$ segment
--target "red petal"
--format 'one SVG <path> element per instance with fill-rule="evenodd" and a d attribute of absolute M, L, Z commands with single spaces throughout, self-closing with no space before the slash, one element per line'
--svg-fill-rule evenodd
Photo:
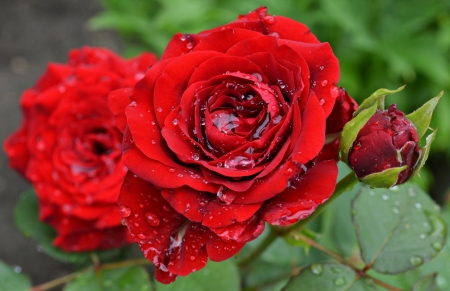
<path fill-rule="evenodd" d="M 302 123 L 302 128 L 298 140 L 292 142 L 295 144 L 291 158 L 296 162 L 300 164 L 304 164 L 311 160 L 319 153 L 323 146 L 325 141 L 325 117 L 317 99 L 312 94 L 307 103 L 301 117 Z M 293 124 L 297 121 L 293 120 Z"/>
<path fill-rule="evenodd" d="M 329 43 L 309 44 L 284 40 L 279 40 L 278 43 L 287 45 L 293 49 L 305 59 L 308 65 L 310 74 L 310 89 L 314 91 L 317 98 L 322 105 L 326 117 L 330 114 L 333 108 L 337 94 L 335 94 L 333 90 L 337 90 L 335 84 L 338 83 L 340 72 L 338 60 L 333 53 Z"/>
<path fill-rule="evenodd" d="M 209 227 L 222 227 L 247 220 L 261 207 L 262 203 L 252 204 L 221 204 L 215 193 L 205 193 L 199 192 L 187 187 L 184 187 L 171 190 L 164 190 L 161 195 L 166 199 L 177 212 L 185 216 L 191 221 L 202 222 L 202 225 Z"/>
<path fill-rule="evenodd" d="M 271 200 L 263 215 L 263 219 L 274 225 L 289 225 L 307 217 L 321 204 L 327 200 L 332 194 L 334 190 L 338 172 L 336 162 L 334 161 L 325 161 L 316 164 L 305 173 L 298 179 L 294 180 L 291 187 Z"/>
<path fill-rule="evenodd" d="M 131 101 L 130 99 L 132 92 L 132 88 L 123 88 L 110 92 L 108 96 L 108 104 L 110 109 L 115 116 L 117 126 L 119 130 L 123 133 L 127 124 L 127 120 L 125 114 L 125 110 Z"/>
<path fill-rule="evenodd" d="M 164 283 L 172 282 L 177 275 L 187 275 L 204 267 L 210 254 L 211 259 L 217 259 L 217 252 L 210 252 L 209 248 L 221 247 L 219 259 L 226 259 L 238 252 L 243 245 L 235 242 L 231 243 L 226 243 L 206 228 L 197 223 L 191 222 L 175 211 L 163 198 L 159 190 L 149 183 L 134 176 L 130 171 L 125 178 L 119 199 L 122 214 L 134 239 L 140 246 L 146 258 L 154 263 L 157 268 L 156 278 Z"/>

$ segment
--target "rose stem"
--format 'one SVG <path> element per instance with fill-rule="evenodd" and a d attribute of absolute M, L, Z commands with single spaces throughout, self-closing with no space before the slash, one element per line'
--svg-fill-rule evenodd
<path fill-rule="evenodd" d="M 343 193 L 352 189 L 353 187 L 358 181 L 354 173 L 350 172 L 349 174 L 339 181 L 336 185 L 335 191 L 331 197 L 327 201 L 322 204 L 308 217 L 291 226 L 285 227 L 275 228 L 271 228 L 271 230 L 264 240 L 254 249 L 246 256 L 237 261 L 237 265 L 241 268 L 244 268 L 260 255 L 268 246 L 280 236 L 288 235 L 292 230 L 298 230 L 302 228 L 319 214 L 330 204 Z"/>
<path fill-rule="evenodd" d="M 98 270 L 104 270 L 113 269 L 130 266 L 141 265 L 151 264 L 151 262 L 146 259 L 139 259 L 129 260 L 125 261 L 110 263 L 94 266 L 90 266 L 81 270 L 53 280 L 37 286 L 31 288 L 27 291 L 43 291 L 51 289 L 59 285 L 70 282 L 80 275 L 91 271 Z"/>
<path fill-rule="evenodd" d="M 340 263 L 348 266 L 352 268 L 359 276 L 363 276 L 369 278 L 373 280 L 375 284 L 379 285 L 391 291 L 404 291 L 377 279 L 367 274 L 355 266 L 344 258 L 323 246 L 318 243 L 312 239 L 309 238 L 299 233 L 298 237 L 309 245 L 319 250 L 324 253 L 333 258 Z"/>

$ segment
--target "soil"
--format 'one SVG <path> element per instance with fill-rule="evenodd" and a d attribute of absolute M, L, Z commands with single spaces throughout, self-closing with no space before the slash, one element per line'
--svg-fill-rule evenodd
<path fill-rule="evenodd" d="M 98 0 L 0 0 L 0 139 L 1 143 L 11 133 L 19 127 L 22 118 L 19 106 L 20 95 L 26 89 L 32 86 L 45 69 L 48 62 L 65 62 L 70 50 L 84 45 L 105 47 L 120 53 L 120 41 L 116 34 L 108 31 L 92 31 L 88 29 L 86 24 L 87 20 L 102 10 Z M 13 210 L 21 192 L 30 186 L 26 181 L 8 167 L 6 155 L 0 149 L 0 222 L 0 260 L 14 266 L 16 270 L 29 275 L 34 285 L 43 283 L 71 272 L 71 266 L 60 263 L 39 251 L 39 247 L 35 241 L 23 237 L 16 228 L 13 221 Z"/>

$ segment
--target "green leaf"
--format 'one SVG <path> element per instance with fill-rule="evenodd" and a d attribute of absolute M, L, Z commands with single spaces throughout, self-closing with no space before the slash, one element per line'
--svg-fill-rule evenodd
<path fill-rule="evenodd" d="M 106 270 L 102 270 L 97 273 L 93 271 L 80 275 L 65 287 L 63 291 L 106 291 L 104 290 L 113 291 L 148 291 L 152 290 L 148 275 L 144 268 L 137 266 L 128 267 Z"/>
<path fill-rule="evenodd" d="M 372 107 L 372 106 L 376 104 L 377 105 L 377 109 L 382 110 L 384 110 L 384 99 L 386 95 L 388 95 L 396 93 L 403 90 L 406 86 L 404 85 L 395 90 L 391 90 L 383 88 L 379 89 L 373 93 L 366 99 L 362 102 L 358 109 L 353 113 L 354 118 L 355 117 L 362 112 L 362 111 Z"/>
<path fill-rule="evenodd" d="M 405 165 L 406 166 L 390 168 L 385 170 L 381 172 L 371 174 L 364 177 L 359 180 L 361 181 L 372 187 L 379 188 L 389 188 L 395 185 L 398 179 L 399 174 L 408 167 Z"/>
<path fill-rule="evenodd" d="M 425 164 L 425 163 L 428 158 L 430 152 L 431 146 L 436 136 L 437 130 L 436 128 L 431 134 L 427 136 L 426 140 L 426 144 L 425 146 L 421 148 L 421 154 L 418 161 L 417 161 L 413 171 L 411 174 L 411 178 L 417 175 L 420 175 L 420 171 Z"/>
<path fill-rule="evenodd" d="M 436 283 L 436 278 L 437 274 L 433 274 L 426 277 L 422 278 L 415 284 L 414 285 L 412 291 L 437 291 L 439 290 Z"/>
<path fill-rule="evenodd" d="M 412 286 L 416 283 L 419 278 L 435 273 L 437 274 L 436 283 L 440 290 L 450 290 L 450 269 L 448 265 L 450 261 L 450 233 L 447 232 L 447 238 L 446 243 L 443 247 L 441 252 L 432 260 L 416 269 L 413 269 L 401 274 L 395 276 L 376 273 L 371 271 L 371 275 L 381 280 L 390 284 L 406 290 L 410 290 Z M 442 209 L 442 214 L 447 224 L 450 225 L 450 205 Z"/>
<path fill-rule="evenodd" d="M 59 261 L 80 264 L 86 264 L 91 262 L 91 252 L 66 252 L 54 246 L 52 242 L 56 235 L 56 231 L 48 225 L 39 221 L 38 210 L 38 201 L 37 197 L 32 189 L 27 189 L 21 196 L 18 203 L 15 208 L 14 215 L 15 222 L 17 227 L 25 236 L 33 238 L 37 240 L 40 246 L 45 253 Z M 124 249 L 110 249 L 112 250 L 100 251 L 96 251 L 95 253 L 99 258 L 101 262 L 108 261 L 119 256 L 123 253 Z"/>
<path fill-rule="evenodd" d="M 401 185 L 388 189 L 370 189 L 366 187 L 362 189 L 353 202 L 352 209 L 353 222 L 360 247 L 363 261 L 370 267 L 379 272 L 393 274 L 403 272 L 421 265 L 437 255 L 444 245 L 446 234 L 446 225 L 439 212 L 439 207 L 418 187 L 414 185 Z"/>
<path fill-rule="evenodd" d="M 14 291 L 23 291 L 28 290 L 31 286 L 28 277 L 22 274 L 17 273 L 8 265 L 1 261 L 0 262 L 0 290 L 5 290 L 5 291 L 9 290 Z"/>
<path fill-rule="evenodd" d="M 348 154 L 351 148 L 353 143 L 362 127 L 364 127 L 369 119 L 373 116 L 377 109 L 377 105 L 375 103 L 373 106 L 360 112 L 358 115 L 348 122 L 345 125 L 341 134 L 340 145 L 341 160 L 347 163 Z"/>
<path fill-rule="evenodd" d="M 354 270 L 347 266 L 335 263 L 316 263 L 302 269 L 300 274 L 292 278 L 282 290 L 283 291 L 318 290 L 349 291 L 369 291 L 378 290 L 376 286 L 369 280 L 360 277 Z"/>
<path fill-rule="evenodd" d="M 227 260 L 219 263 L 208 261 L 206 267 L 185 277 L 178 277 L 175 282 L 168 285 L 161 284 L 156 281 L 156 290 L 159 291 L 208 291 L 212 290 L 217 291 L 234 291 L 239 290 L 240 282 L 239 274 L 237 268 L 233 262 L 233 260 Z"/>
<path fill-rule="evenodd" d="M 415 111 L 405 116 L 415 125 L 419 138 L 422 138 L 428 129 L 431 121 L 432 115 L 438 103 L 444 93 L 442 90 L 438 96 L 431 99 L 427 102 L 421 107 Z"/>

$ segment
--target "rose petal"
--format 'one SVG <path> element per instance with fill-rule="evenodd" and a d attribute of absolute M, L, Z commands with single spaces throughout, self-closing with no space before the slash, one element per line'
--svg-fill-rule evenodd
<path fill-rule="evenodd" d="M 337 166 L 335 161 L 325 161 L 316 164 L 305 173 L 293 181 L 291 186 L 282 193 L 273 198 L 265 210 L 263 215 L 263 219 L 273 225 L 289 225 L 307 217 L 321 204 L 327 200 L 332 194 L 335 188 L 335 184 L 337 176 Z"/>

